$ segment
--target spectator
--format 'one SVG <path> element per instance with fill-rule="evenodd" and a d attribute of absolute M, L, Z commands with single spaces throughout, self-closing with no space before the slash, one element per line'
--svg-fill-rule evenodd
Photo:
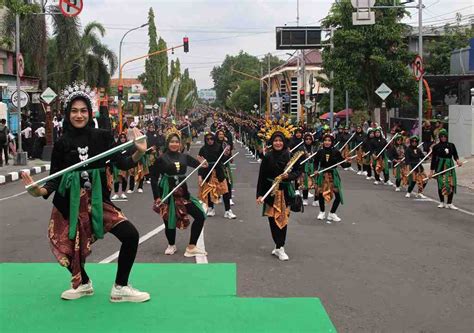
<path fill-rule="evenodd" d="M 0 122 L 0 167 L 3 167 L 3 156 L 4 154 L 5 164 L 9 166 L 9 161 L 8 163 L 9 157 L 8 152 L 9 148 L 8 144 L 9 140 L 9 130 L 6 124 L 6 119 L 1 119 Z"/>
<path fill-rule="evenodd" d="M 430 148 L 434 141 L 434 135 L 433 131 L 431 127 L 431 122 L 427 121 L 423 124 L 422 131 L 422 135 L 423 151 L 428 152 Z"/>
<path fill-rule="evenodd" d="M 29 122 L 26 125 L 26 126 L 21 132 L 22 137 L 23 135 L 24 149 L 27 152 L 28 158 L 31 158 L 32 156 L 33 141 L 31 124 Z"/>
<path fill-rule="evenodd" d="M 46 145 L 45 130 L 44 126 L 45 124 L 46 123 L 42 122 L 40 127 L 35 131 L 36 138 L 34 146 L 34 151 L 33 158 L 41 158 L 42 156 L 44 146 Z"/>

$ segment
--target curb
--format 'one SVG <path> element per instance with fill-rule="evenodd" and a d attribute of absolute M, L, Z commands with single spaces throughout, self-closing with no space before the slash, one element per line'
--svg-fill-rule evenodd
<path fill-rule="evenodd" d="M 50 164 L 46 164 L 44 165 L 32 167 L 28 169 L 22 169 L 18 171 L 12 172 L 2 175 L 0 175 L 0 185 L 1 185 L 12 182 L 17 181 L 21 178 L 20 173 L 24 172 L 30 175 L 33 175 L 42 173 L 50 170 Z"/>

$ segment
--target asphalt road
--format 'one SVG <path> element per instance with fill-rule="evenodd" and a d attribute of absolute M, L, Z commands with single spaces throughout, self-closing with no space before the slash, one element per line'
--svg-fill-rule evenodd
<path fill-rule="evenodd" d="M 235 262 L 238 266 L 238 294 L 243 297 L 319 297 L 339 332 L 472 332 L 474 327 L 474 259 L 474 192 L 461 188 L 454 201 L 463 211 L 437 209 L 435 201 L 406 199 L 403 192 L 397 194 L 391 187 L 376 186 L 351 172 L 341 171 L 345 201 L 337 213 L 344 221 L 330 225 L 315 219 L 319 208 L 307 207 L 305 213 L 291 214 L 286 249 L 291 261 L 281 262 L 270 255 L 273 245 L 267 220 L 261 217 L 261 208 L 255 205 L 255 190 L 259 165 L 245 155 L 243 148 L 236 160 L 234 200 L 237 204 L 232 208 L 238 218 L 232 221 L 223 219 L 224 208 L 219 204 L 216 217 L 206 220 L 204 240 L 209 262 Z M 22 194 L 15 197 L 10 197 L 24 190 L 19 182 L 0 187 L 0 262 L 54 262 L 47 240 L 47 228 L 52 202 Z M 129 201 L 117 203 L 139 230 L 141 237 L 162 226 L 162 219 L 151 210 L 152 198 L 150 186 L 145 184 L 145 193 L 129 195 Z M 182 256 L 189 237 L 189 230 L 178 232 L 177 241 L 179 252 L 173 256 L 165 256 L 163 252 L 167 244 L 164 232 L 158 229 L 158 233 L 141 243 L 136 262 L 196 262 Z M 88 262 L 100 262 L 118 250 L 119 242 L 110 234 L 95 244 Z M 435 181 L 428 186 L 427 194 L 435 199 Z M 196 179 L 190 181 L 192 192 L 196 194 Z M 199 145 L 193 145 L 192 154 L 196 154 Z"/>

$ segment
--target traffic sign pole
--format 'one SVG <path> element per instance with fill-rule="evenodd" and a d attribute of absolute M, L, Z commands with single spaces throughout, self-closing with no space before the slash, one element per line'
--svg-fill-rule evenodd
<path fill-rule="evenodd" d="M 23 152 L 22 145 L 22 138 L 21 134 L 22 128 L 21 100 L 21 94 L 20 87 L 21 89 L 20 74 L 20 70 L 18 65 L 17 67 L 16 75 L 17 95 L 18 101 L 17 105 L 18 123 L 17 140 L 18 138 L 18 149 L 15 161 L 15 165 L 26 165 L 27 161 L 27 153 Z M 16 42 L 16 56 L 18 60 L 20 56 L 20 21 L 19 14 L 16 14 L 16 28 L 15 32 Z"/>

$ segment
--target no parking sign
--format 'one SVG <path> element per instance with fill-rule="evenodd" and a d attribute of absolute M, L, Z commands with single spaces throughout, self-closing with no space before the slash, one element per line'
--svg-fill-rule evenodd
<path fill-rule="evenodd" d="M 59 6 L 61 11 L 64 16 L 70 17 L 74 17 L 80 14 L 83 8 L 83 0 L 60 0 L 60 2 Z"/>

